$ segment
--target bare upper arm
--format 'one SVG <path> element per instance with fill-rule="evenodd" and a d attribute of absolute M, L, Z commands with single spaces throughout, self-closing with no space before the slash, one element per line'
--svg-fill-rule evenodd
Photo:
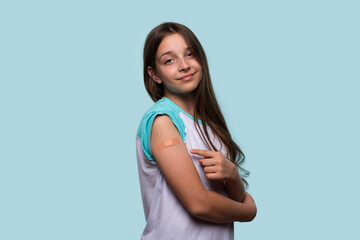
<path fill-rule="evenodd" d="M 151 150 L 154 157 L 166 180 L 169 185 L 188 211 L 194 215 L 198 210 L 206 199 L 206 190 L 203 185 L 198 174 L 187 149 L 176 128 L 169 117 L 165 115 L 155 117 L 151 133 Z M 176 144 L 172 145 L 170 140 L 175 138 L 179 139 Z"/>

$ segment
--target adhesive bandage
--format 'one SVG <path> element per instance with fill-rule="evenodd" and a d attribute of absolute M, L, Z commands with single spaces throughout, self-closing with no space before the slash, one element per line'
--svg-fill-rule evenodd
<path fill-rule="evenodd" d="M 179 139 L 177 138 L 174 138 L 167 140 L 157 145 L 158 150 L 164 150 L 164 149 L 175 145 L 180 143 Z"/>

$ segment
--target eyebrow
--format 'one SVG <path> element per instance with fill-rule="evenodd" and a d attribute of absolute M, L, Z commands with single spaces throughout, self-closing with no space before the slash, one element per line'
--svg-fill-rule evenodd
<path fill-rule="evenodd" d="M 165 55 L 173 53 L 173 51 L 168 51 L 160 55 L 159 59 L 160 59 Z M 191 48 L 189 47 L 185 49 L 186 51 L 191 50 Z"/>
<path fill-rule="evenodd" d="M 166 52 L 161 55 L 160 55 L 159 59 L 160 59 L 165 55 L 173 53 L 171 52 L 173 51 L 170 51 Z"/>

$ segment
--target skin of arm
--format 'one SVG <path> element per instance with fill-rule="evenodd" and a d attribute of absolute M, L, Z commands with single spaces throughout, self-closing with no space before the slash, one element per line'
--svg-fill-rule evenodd
<path fill-rule="evenodd" d="M 176 128 L 168 116 L 163 115 L 155 117 L 151 134 L 151 150 L 154 157 L 167 182 L 189 213 L 194 216 L 204 220 L 220 223 L 224 223 L 237 221 L 244 222 L 252 221 L 256 215 L 256 206 L 254 200 L 247 192 L 243 202 L 235 201 L 220 194 L 207 190 L 203 185 L 193 163 L 189 153 Z M 157 146 L 173 138 L 179 138 L 179 144 L 174 145 L 160 150 Z"/>

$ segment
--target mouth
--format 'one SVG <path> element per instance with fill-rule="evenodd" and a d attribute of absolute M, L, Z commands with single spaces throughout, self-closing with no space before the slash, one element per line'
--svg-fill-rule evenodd
<path fill-rule="evenodd" d="M 192 78 L 195 74 L 194 72 L 193 74 L 189 74 L 185 75 L 178 80 L 180 80 L 187 81 L 192 79 Z"/>

